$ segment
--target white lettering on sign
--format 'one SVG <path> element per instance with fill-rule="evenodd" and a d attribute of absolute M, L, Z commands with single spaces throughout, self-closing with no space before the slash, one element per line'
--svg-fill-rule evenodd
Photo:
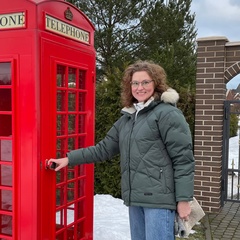
<path fill-rule="evenodd" d="M 25 26 L 25 12 L 19 12 L 21 13 L 4 14 L 0 14 L 0 30 L 5 29 L 20 28 L 24 28 Z"/>
<path fill-rule="evenodd" d="M 90 41 L 89 32 L 83 30 L 79 28 L 73 26 L 60 20 L 59 20 L 48 15 L 46 15 L 45 18 L 45 28 L 50 31 L 73 39 L 81 42 L 88 43 L 89 45 Z"/>

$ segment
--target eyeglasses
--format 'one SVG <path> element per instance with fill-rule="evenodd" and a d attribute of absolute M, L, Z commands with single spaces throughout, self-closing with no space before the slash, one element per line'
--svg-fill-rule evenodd
<path fill-rule="evenodd" d="M 144 80 L 140 82 L 134 81 L 132 81 L 130 82 L 132 87 L 134 88 L 138 88 L 140 84 L 142 87 L 148 87 L 149 85 L 153 80 Z"/>

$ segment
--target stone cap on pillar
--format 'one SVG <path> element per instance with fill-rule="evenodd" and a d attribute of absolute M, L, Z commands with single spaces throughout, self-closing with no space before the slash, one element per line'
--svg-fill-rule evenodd
<path fill-rule="evenodd" d="M 227 37 L 223 36 L 208 36 L 210 37 L 205 37 L 199 38 L 198 37 L 197 42 L 202 41 L 224 41 L 224 39 L 227 43 L 229 41 Z"/>

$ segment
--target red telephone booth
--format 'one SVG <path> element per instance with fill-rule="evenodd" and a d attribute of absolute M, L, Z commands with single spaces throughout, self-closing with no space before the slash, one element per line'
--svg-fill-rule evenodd
<path fill-rule="evenodd" d="M 85 15 L 78 9 L 72 5 L 62 0 L 12 0 L 10 1 L 0 1 L 0 198 L 1 202 L 0 213 L 0 239 L 29 240 L 38 240 L 93 239 L 93 165 L 82 165 L 74 167 L 68 167 L 58 172 L 46 169 L 45 159 L 64 157 L 69 150 L 88 146 L 94 144 L 95 68 L 94 27 Z"/>

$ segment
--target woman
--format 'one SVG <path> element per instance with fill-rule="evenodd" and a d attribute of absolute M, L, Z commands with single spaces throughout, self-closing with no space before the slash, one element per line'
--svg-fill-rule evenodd
<path fill-rule="evenodd" d="M 122 83 L 122 102 L 124 107 L 122 110 L 122 115 L 114 124 L 107 134 L 106 137 L 95 146 L 80 149 L 69 152 L 65 158 L 57 159 L 50 159 L 48 163 L 55 162 L 57 166 L 56 171 L 68 165 L 72 166 L 85 163 L 93 163 L 110 159 L 115 155 L 120 153 L 121 159 L 121 185 L 123 203 L 129 207 L 129 214 L 131 237 L 132 240 L 171 240 L 175 239 L 174 232 L 174 222 L 176 209 L 181 219 L 187 220 L 191 211 L 189 203 L 193 198 L 194 174 L 194 159 L 192 149 L 192 141 L 189 128 L 181 111 L 175 107 L 178 97 L 178 93 L 174 90 L 168 87 L 166 83 L 166 75 L 164 69 L 159 65 L 146 61 L 139 61 L 134 64 L 130 65 L 125 71 Z"/>

